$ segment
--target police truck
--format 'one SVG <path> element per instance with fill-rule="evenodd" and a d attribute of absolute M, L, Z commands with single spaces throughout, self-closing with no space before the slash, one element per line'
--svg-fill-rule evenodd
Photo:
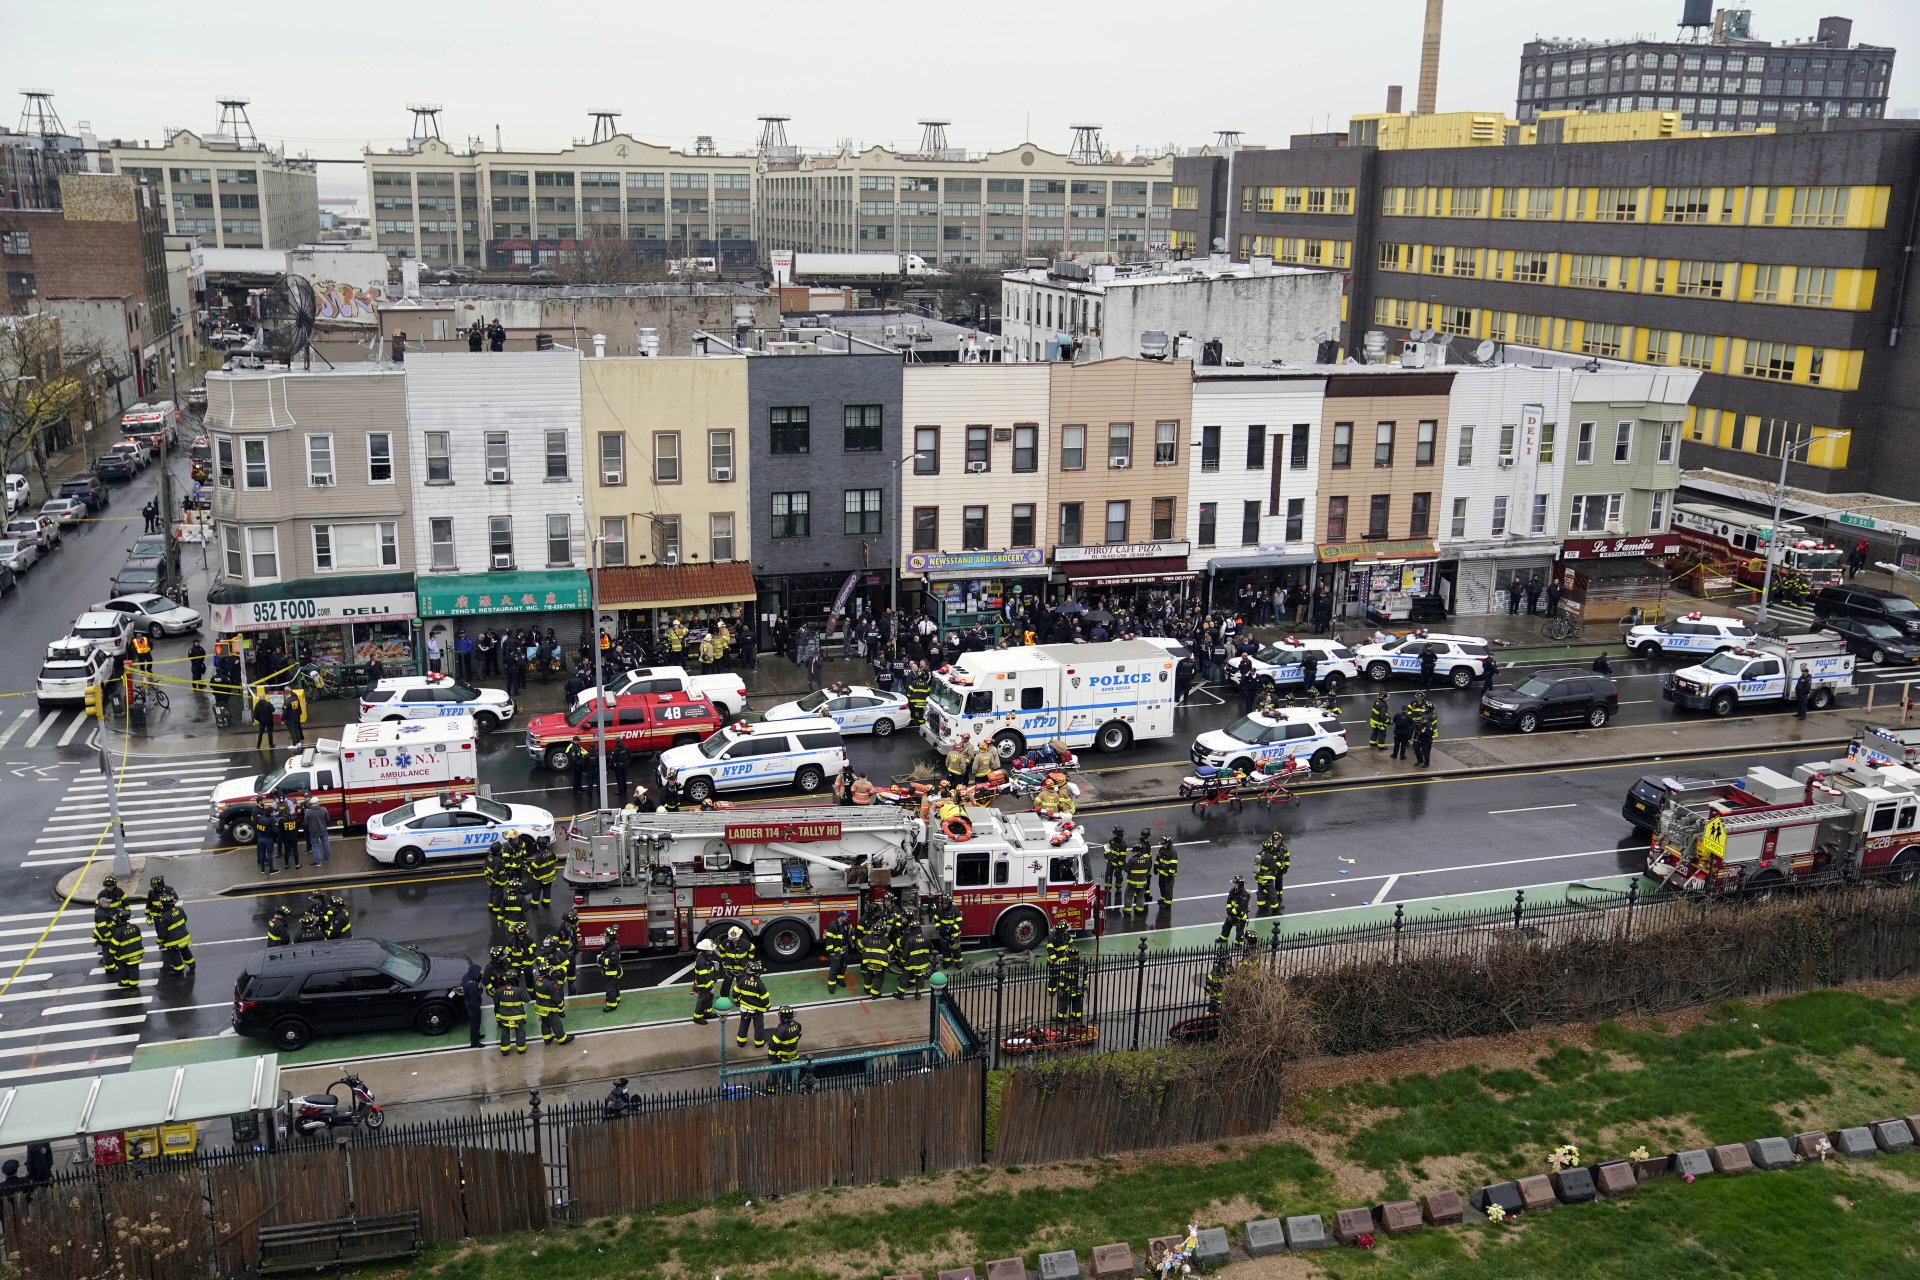
<path fill-rule="evenodd" d="M 943 755 L 964 735 L 975 743 L 991 739 L 1004 761 L 1023 754 L 1031 744 L 1058 742 L 1070 748 L 1094 746 L 1105 752 L 1123 751 L 1130 743 L 1172 736 L 1174 725 L 1177 659 L 1161 646 L 1135 639 L 1091 644 L 1031 646 L 968 653 L 935 673 L 921 736 Z"/>
<path fill-rule="evenodd" d="M 1747 703 L 1793 701 L 1799 674 L 1804 670 L 1811 675 L 1810 707 L 1819 711 L 1832 705 L 1837 695 L 1854 690 L 1854 657 L 1843 642 L 1828 634 L 1806 634 L 1775 637 L 1760 637 L 1739 648 L 1727 649 L 1694 666 L 1683 668 L 1667 676 L 1662 696 L 1677 707 L 1710 711 L 1715 717 L 1725 717 Z"/>

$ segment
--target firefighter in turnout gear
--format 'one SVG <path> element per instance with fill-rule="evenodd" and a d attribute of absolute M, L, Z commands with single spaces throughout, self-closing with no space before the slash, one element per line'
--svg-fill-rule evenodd
<path fill-rule="evenodd" d="M 1368 746 L 1373 750 L 1385 750 L 1387 746 L 1387 734 L 1391 726 L 1392 714 L 1387 692 L 1383 691 L 1378 693 L 1370 708 L 1368 722 L 1370 734 Z"/>
<path fill-rule="evenodd" d="M 941 967 L 958 967 L 962 964 L 961 945 L 964 928 L 963 916 L 957 905 L 950 896 L 943 895 L 936 900 L 933 917 L 941 952 Z"/>
<path fill-rule="evenodd" d="M 562 952 L 562 982 L 567 990 L 572 991 L 576 977 L 580 948 L 580 928 L 578 911 L 569 909 L 551 936 L 557 940 Z"/>
<path fill-rule="evenodd" d="M 529 904 L 529 891 L 525 880 L 516 874 L 508 882 L 505 889 L 499 919 L 508 930 L 525 925 Z"/>
<path fill-rule="evenodd" d="M 528 858 L 528 872 L 532 880 L 531 906 L 544 910 L 551 907 L 552 888 L 559 870 L 559 860 L 551 841 L 537 842 Z"/>
<path fill-rule="evenodd" d="M 510 1051 L 510 1042 L 512 1051 L 522 1053 L 526 1051 L 525 1023 L 526 1017 L 526 993 L 516 974 L 508 972 L 493 994 L 495 1020 L 499 1031 L 499 1051 L 503 1056 Z"/>
<path fill-rule="evenodd" d="M 888 930 L 884 918 L 877 914 L 860 925 L 858 937 L 863 995 L 876 997 L 884 993 L 887 972 L 891 959 L 891 948 Z"/>
<path fill-rule="evenodd" d="M 523 839 L 515 837 L 503 842 L 503 910 L 505 889 L 510 888 L 515 879 L 525 880 L 527 876 L 527 851 Z"/>
<path fill-rule="evenodd" d="M 1057 1024 L 1078 1024 L 1083 1020 L 1086 989 L 1086 973 L 1083 959 L 1076 952 L 1070 954 L 1055 981 L 1055 1010 L 1054 1019 Z"/>
<path fill-rule="evenodd" d="M 139 970 L 144 959 L 145 947 L 142 934 L 125 905 L 116 908 L 110 930 L 110 940 L 112 959 L 107 971 L 116 977 L 119 985 L 124 988 L 138 988 Z"/>
<path fill-rule="evenodd" d="M 603 937 L 599 953 L 598 965 L 603 987 L 606 1011 L 610 1012 L 618 1008 L 622 995 L 623 957 L 620 944 L 614 932 L 609 930 Z"/>
<path fill-rule="evenodd" d="M 903 999 L 910 989 L 916 1000 L 920 999 L 932 967 L 932 952 L 922 927 L 917 921 L 905 921 L 895 940 L 895 951 L 901 973 L 899 985 L 893 994 L 895 999 Z"/>
<path fill-rule="evenodd" d="M 1103 889 L 1106 909 L 1120 909 L 1125 881 L 1127 850 L 1123 829 L 1116 825 L 1103 849 L 1104 869 Z"/>
<path fill-rule="evenodd" d="M 293 917 L 291 908 L 283 904 L 275 907 L 266 924 L 266 943 L 268 947 L 289 946 L 292 942 Z"/>
<path fill-rule="evenodd" d="M 113 967 L 113 927 L 116 914 L 121 908 L 119 902 L 109 903 L 104 896 L 95 903 L 93 925 L 91 933 L 92 942 L 100 952 L 102 965 L 110 971 Z"/>
<path fill-rule="evenodd" d="M 530 933 L 523 923 L 509 927 L 505 948 L 508 964 L 524 983 L 530 984 L 536 965 L 535 947 Z"/>
<path fill-rule="evenodd" d="M 490 914 L 497 923 L 501 920 L 507 883 L 506 862 L 502 841 L 497 840 L 488 853 L 483 873 L 483 877 L 488 890 L 488 903 Z"/>
<path fill-rule="evenodd" d="M 566 1045 L 573 1038 L 565 1031 L 565 1012 L 566 994 L 562 985 L 555 975 L 550 971 L 542 974 L 536 981 L 533 990 L 536 1012 L 539 1016 L 543 1043 L 554 1045 Z"/>
<path fill-rule="evenodd" d="M 775 1063 L 791 1063 L 797 1061 L 799 1054 L 799 1047 L 803 1031 L 792 1007 L 784 1005 L 777 1010 L 778 1022 L 771 1034 L 770 1040 L 769 1059 Z"/>
<path fill-rule="evenodd" d="M 988 781 L 991 774 L 999 768 L 1001 762 L 998 749 L 992 740 L 983 737 L 974 750 L 971 761 L 971 780 L 975 783 L 984 783 Z"/>
<path fill-rule="evenodd" d="M 493 997 L 511 974 L 511 970 L 506 950 L 503 946 L 496 946 L 490 949 L 487 963 L 482 974 L 482 986 L 489 998 Z"/>
<path fill-rule="evenodd" d="M 119 885 L 116 876 L 108 875 L 103 878 L 100 892 L 96 900 L 96 907 L 104 907 L 111 911 L 127 904 L 127 895 L 124 889 Z"/>
<path fill-rule="evenodd" d="M 149 880 L 146 901 L 146 911 L 149 919 L 159 907 L 168 904 L 176 904 L 180 901 L 178 892 L 166 883 L 163 877 L 156 875 Z"/>
<path fill-rule="evenodd" d="M 948 752 L 945 759 L 945 767 L 947 780 L 956 786 L 966 783 L 971 758 L 970 735 L 963 734 Z"/>
<path fill-rule="evenodd" d="M 1226 913 L 1218 939 L 1224 942 L 1237 931 L 1239 940 L 1245 940 L 1248 920 L 1249 896 L 1243 876 L 1235 876 L 1227 897 Z"/>
<path fill-rule="evenodd" d="M 920 724 L 924 718 L 926 703 L 932 689 L 932 678 L 924 668 L 916 666 L 907 681 L 906 693 L 910 710 L 910 722 L 914 725 Z"/>
<path fill-rule="evenodd" d="M 351 937 L 352 925 L 351 915 L 344 898 L 337 896 L 330 897 L 323 910 L 322 923 L 325 937 L 330 940 L 345 939 Z"/>
<path fill-rule="evenodd" d="M 186 915 L 175 898 L 163 898 L 157 907 L 150 898 L 147 907 L 147 918 L 153 928 L 169 973 L 185 974 L 197 964 L 191 948 L 191 937 Z"/>
<path fill-rule="evenodd" d="M 1231 953 L 1223 938 L 1218 944 L 1213 962 L 1203 981 L 1207 1013 L 1217 1015 L 1221 1010 L 1225 981 L 1231 970 Z"/>
<path fill-rule="evenodd" d="M 1175 884 L 1179 871 L 1179 862 L 1173 839 L 1170 835 L 1161 837 L 1154 856 L 1153 871 L 1158 880 L 1158 903 L 1162 908 L 1173 905 Z"/>
<path fill-rule="evenodd" d="M 720 995 L 731 994 L 732 989 L 746 972 L 753 955 L 752 941 L 746 935 L 742 926 L 734 925 L 729 927 L 717 947 L 722 974 Z"/>
<path fill-rule="evenodd" d="M 702 939 L 697 945 L 692 980 L 694 996 L 693 1023 L 703 1026 L 709 1019 L 713 1007 L 716 991 L 723 974 L 715 943 L 710 939 Z"/>
<path fill-rule="evenodd" d="M 754 1048 L 765 1048 L 765 1032 L 764 1017 L 770 1007 L 770 995 L 762 976 L 762 965 L 753 959 L 734 984 L 733 995 L 740 1011 L 736 1042 L 742 1049 L 748 1044 L 748 1032 L 751 1025 Z"/>
<path fill-rule="evenodd" d="M 1153 855 L 1143 840 L 1128 852 L 1125 864 L 1126 890 L 1124 910 L 1126 914 L 1143 914 L 1147 913 L 1150 896 L 1150 880 L 1153 863 Z"/>
<path fill-rule="evenodd" d="M 1263 912 L 1278 912 L 1284 910 L 1284 877 L 1291 865 L 1291 856 L 1283 835 L 1276 831 L 1264 842 L 1256 876 L 1259 893 L 1258 907 Z"/>
<path fill-rule="evenodd" d="M 854 945 L 849 914 L 841 910 L 823 932 L 822 940 L 824 952 L 828 961 L 826 982 L 828 991 L 847 988 L 846 972 Z"/>

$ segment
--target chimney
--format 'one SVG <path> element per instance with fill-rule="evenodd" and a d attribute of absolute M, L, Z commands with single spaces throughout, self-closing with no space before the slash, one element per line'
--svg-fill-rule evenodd
<path fill-rule="evenodd" d="M 1403 109 L 1403 86 L 1395 84 L 1387 87 L 1385 111 L 1388 114 L 1400 114 Z"/>
<path fill-rule="evenodd" d="M 1845 49 L 1850 47 L 1852 20 L 1844 17 L 1826 17 L 1819 20 L 1817 31 L 1816 42 L 1829 47 Z"/>
<path fill-rule="evenodd" d="M 1444 0 L 1427 0 L 1423 32 L 1420 67 L 1415 114 L 1430 115 L 1435 114 Z"/>
<path fill-rule="evenodd" d="M 603 334 L 597 333 L 592 336 L 594 357 L 598 359 L 605 358 L 607 337 Z"/>

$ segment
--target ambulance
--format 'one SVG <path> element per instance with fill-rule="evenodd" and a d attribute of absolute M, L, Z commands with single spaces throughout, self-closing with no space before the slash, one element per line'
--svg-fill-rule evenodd
<path fill-rule="evenodd" d="M 418 799 L 472 793 L 477 777 L 476 724 L 471 716 L 346 725 L 339 740 L 323 739 L 270 772 L 226 781 L 214 790 L 209 818 L 229 844 L 253 844 L 258 824 L 283 795 L 299 806 L 310 798 L 326 809 L 333 825 L 351 827 Z"/>
<path fill-rule="evenodd" d="M 1109 753 L 1124 750 L 1130 743 L 1168 737 L 1174 732 L 1178 659 L 1160 646 L 1138 639 L 1089 644 L 1030 646 L 968 653 L 935 673 L 922 727 L 922 737 L 942 755 L 964 734 L 976 743 L 989 738 L 1005 761 L 1035 745 L 1058 742 L 1070 748 L 1093 746 Z"/>

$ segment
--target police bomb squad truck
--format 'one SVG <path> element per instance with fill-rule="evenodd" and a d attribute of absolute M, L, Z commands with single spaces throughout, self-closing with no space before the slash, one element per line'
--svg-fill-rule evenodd
<path fill-rule="evenodd" d="M 1098 927 L 1098 886 L 1089 877 L 1087 841 L 1074 822 L 974 806 L 938 825 L 912 809 L 817 805 L 666 813 L 608 812 L 580 815 L 568 829 L 564 878 L 573 889 L 583 945 L 596 950 L 611 930 L 624 948 L 685 953 L 740 926 L 771 962 L 803 959 L 842 910 L 856 925 L 880 894 L 889 894 L 911 919 L 924 919 L 923 907 L 942 894 L 952 896 L 963 918 L 963 936 L 1023 952 L 1040 944 L 1056 922 L 1080 932 Z"/>
<path fill-rule="evenodd" d="M 1677 707 L 1710 711 L 1715 717 L 1727 717 L 1743 704 L 1792 701 L 1800 673 L 1804 670 L 1812 675 L 1809 705 L 1817 711 L 1832 706 L 1838 694 L 1854 691 L 1854 658 L 1843 641 L 1830 634 L 1799 634 L 1755 639 L 1670 674 L 1663 685 L 1663 696 Z"/>
<path fill-rule="evenodd" d="M 1092 644 L 1029 646 L 967 653 L 935 673 L 922 727 L 922 738 L 944 755 L 961 736 L 993 742 L 1002 760 L 1010 760 L 1037 744 L 1057 742 L 1069 748 L 1094 746 L 1105 752 L 1119 752 L 1134 742 L 1172 736 L 1174 728 L 1177 659 L 1165 649 L 1143 640 L 1123 640 Z"/>

